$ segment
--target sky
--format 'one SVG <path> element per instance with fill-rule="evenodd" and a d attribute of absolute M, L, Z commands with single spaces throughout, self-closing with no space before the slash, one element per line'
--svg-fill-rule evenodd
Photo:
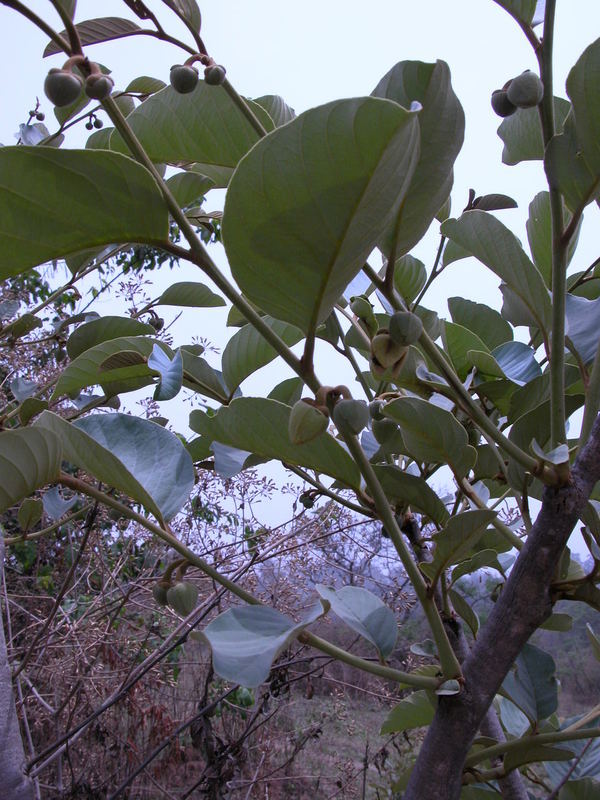
<path fill-rule="evenodd" d="M 384 74 L 400 59 L 445 60 L 450 65 L 453 86 L 467 114 L 465 144 L 455 166 L 453 214 L 459 216 L 472 186 L 478 194 L 502 191 L 518 200 L 518 209 L 500 212 L 498 217 L 526 242 L 525 223 L 529 201 L 546 186 L 540 162 L 508 167 L 501 163 L 502 144 L 495 131 L 501 121 L 490 108 L 490 93 L 526 69 L 537 69 L 534 54 L 515 21 L 492 0 L 412 0 L 372 0 L 368 3 L 337 0 L 305 0 L 301 3 L 288 3 L 277 0 L 209 0 L 200 3 L 203 16 L 202 34 L 209 53 L 227 68 L 227 76 L 241 94 L 251 97 L 279 93 L 298 113 L 336 98 L 369 94 Z M 52 108 L 43 95 L 43 82 L 48 68 L 62 65 L 62 56 L 41 59 L 47 37 L 12 10 L 0 5 L 3 46 L 0 51 L 1 143 L 15 144 L 14 134 L 38 96 L 51 128 Z M 170 66 L 186 57 L 171 46 L 143 36 L 89 47 L 87 53 L 110 68 L 117 87 L 123 87 L 134 77 L 144 74 L 168 80 Z M 588 44 L 600 33 L 600 4 L 594 0 L 558 0 L 555 39 L 555 93 L 566 97 L 564 87 L 568 71 Z M 452 265 L 435 284 L 425 304 L 447 317 L 446 297 L 459 294 L 499 308 L 498 278 L 468 259 Z M 596 258 L 595 235 L 598 225 L 598 208 L 589 208 L 572 271 L 584 269 Z M 135 18 L 119 0 L 78 0 L 76 22 L 100 15 Z M 243 387 L 245 394 L 264 393 L 290 373 L 274 364 L 248 380 Z M 413 252 L 429 267 L 434 259 L 439 236 L 435 227 Z M 173 280 L 203 280 L 189 265 L 175 274 L 167 270 L 159 276 L 156 295 Z M 61 26 L 49 0 L 29 0 L 26 5 L 60 30 Z M 208 323 L 219 347 L 225 342 L 224 311 L 211 308 Z M 170 31 L 185 37 L 185 32 L 159 0 L 147 0 Z M 189 341 L 191 327 L 200 334 L 202 328 L 185 316 L 173 328 L 177 342 Z M 82 127 L 69 138 L 68 146 L 83 146 L 87 133 Z M 206 205 L 211 209 L 222 205 L 222 193 L 212 193 Z M 163 413 L 184 419 L 174 400 Z M 213 256 L 226 271 L 224 253 L 213 247 Z M 323 370 L 331 370 L 325 354 L 317 352 Z"/>

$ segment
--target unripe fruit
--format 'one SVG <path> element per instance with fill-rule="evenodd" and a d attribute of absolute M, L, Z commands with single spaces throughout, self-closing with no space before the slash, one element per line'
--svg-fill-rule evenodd
<path fill-rule="evenodd" d="M 508 99 L 507 92 L 502 89 L 493 91 L 491 98 L 491 104 L 494 111 L 498 116 L 505 118 L 513 114 L 518 108 Z"/>
<path fill-rule="evenodd" d="M 350 310 L 358 317 L 370 318 L 373 314 L 373 306 L 363 294 L 358 296 L 354 296 L 350 298 Z"/>
<path fill-rule="evenodd" d="M 152 593 L 155 601 L 159 606 L 165 607 L 167 604 L 167 593 L 171 585 L 165 581 L 160 581 L 155 583 L 152 589 Z"/>
<path fill-rule="evenodd" d="M 299 498 L 300 503 L 307 509 L 311 509 L 315 505 L 315 501 L 312 495 L 307 493 L 303 493 Z"/>
<path fill-rule="evenodd" d="M 179 581 L 167 590 L 167 603 L 172 609 L 182 616 L 187 616 L 193 611 L 197 604 L 198 596 L 198 588 L 192 583 L 185 581 Z"/>
<path fill-rule="evenodd" d="M 85 79 L 84 89 L 87 96 L 92 99 L 99 100 L 106 99 L 112 92 L 114 85 L 114 81 L 110 76 L 98 73 L 93 73 Z"/>
<path fill-rule="evenodd" d="M 385 404 L 383 400 L 376 399 L 371 401 L 369 405 L 369 411 L 370 415 L 373 420 L 382 420 L 383 418 L 382 410 Z"/>
<path fill-rule="evenodd" d="M 384 419 L 372 421 L 372 431 L 376 441 L 380 444 L 384 444 L 390 440 L 392 436 L 398 431 L 398 425 L 389 418 L 384 418 Z"/>
<path fill-rule="evenodd" d="M 325 432 L 328 426 L 328 417 L 321 411 L 313 405 L 302 399 L 296 402 L 292 408 L 289 419 L 288 428 L 290 440 L 293 444 L 303 444 L 313 440 Z"/>
<path fill-rule="evenodd" d="M 389 324 L 389 334 L 396 344 L 406 346 L 412 345 L 417 342 L 423 331 L 423 325 L 421 320 L 415 313 L 399 311 L 395 313 L 391 318 Z"/>
<path fill-rule="evenodd" d="M 225 81 L 226 71 L 224 67 L 220 65 L 207 66 L 204 73 L 204 80 L 209 85 L 215 86 L 220 85 Z"/>
<path fill-rule="evenodd" d="M 36 119 L 39 121 L 44 121 L 45 119 L 45 114 L 42 112 L 37 112 L 35 115 Z"/>
<path fill-rule="evenodd" d="M 543 98 L 544 92 L 543 84 L 538 75 L 531 71 L 526 71 L 513 79 L 507 89 L 507 98 L 511 103 L 520 108 L 528 108 L 537 106 Z"/>
<path fill-rule="evenodd" d="M 398 375 L 400 371 L 408 350 L 406 346 L 398 344 L 392 339 L 389 333 L 386 329 L 381 329 L 373 338 L 371 342 L 371 353 L 369 362 L 372 374 L 379 380 L 394 380 Z"/>
<path fill-rule="evenodd" d="M 98 119 L 95 119 L 93 123 L 93 127 L 96 129 L 100 129 L 102 128 L 104 123 L 103 122 L 102 120 L 97 118 Z"/>
<path fill-rule="evenodd" d="M 197 69 L 193 66 L 189 65 L 173 65 L 170 71 L 170 81 L 171 85 L 175 91 L 181 94 L 185 94 L 194 91 L 198 83 L 199 77 Z"/>
<path fill-rule="evenodd" d="M 364 401 L 349 399 L 342 399 L 337 402 L 333 410 L 333 420 L 339 432 L 343 434 L 358 435 L 367 425 L 370 417 L 368 407 Z"/>
<path fill-rule="evenodd" d="M 67 106 L 74 102 L 79 96 L 83 85 L 82 78 L 68 71 L 54 68 L 49 71 L 44 83 L 44 91 L 49 100 L 57 107 L 62 107 Z"/>
<path fill-rule="evenodd" d="M 94 126 L 92 122 L 91 121 L 87 121 L 85 125 L 85 128 L 90 131 L 93 130 Z"/>

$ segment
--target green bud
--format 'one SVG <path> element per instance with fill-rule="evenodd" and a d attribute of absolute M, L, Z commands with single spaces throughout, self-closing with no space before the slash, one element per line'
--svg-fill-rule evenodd
<path fill-rule="evenodd" d="M 372 422 L 372 431 L 376 441 L 380 444 L 384 444 L 390 440 L 393 435 L 398 431 L 398 425 L 392 420 L 388 418 L 384 418 L 382 419 L 374 419 Z"/>
<path fill-rule="evenodd" d="M 169 588 L 166 592 L 168 605 L 181 616 L 187 616 L 193 611 L 197 604 L 198 596 L 198 588 L 192 583 L 185 581 L 179 581 Z"/>
<path fill-rule="evenodd" d="M 389 334 L 396 344 L 406 346 L 414 344 L 418 341 L 423 331 L 423 325 L 421 320 L 415 313 L 399 311 L 395 313 L 391 318 L 389 324 Z"/>
<path fill-rule="evenodd" d="M 369 421 L 369 411 L 366 402 L 352 399 L 342 399 L 337 402 L 333 410 L 333 420 L 339 432 L 343 434 L 358 435 L 367 425 Z"/>
<path fill-rule="evenodd" d="M 513 79 L 507 89 L 507 99 L 514 105 L 519 108 L 528 108 L 537 106 L 543 98 L 544 92 L 544 87 L 542 82 L 537 74 L 528 70 Z"/>

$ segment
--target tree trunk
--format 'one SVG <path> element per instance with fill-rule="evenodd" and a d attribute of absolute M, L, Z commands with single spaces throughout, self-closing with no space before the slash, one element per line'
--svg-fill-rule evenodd
<path fill-rule="evenodd" d="M 488 619 L 463 666 L 464 688 L 459 695 L 439 698 L 438 709 L 421 748 L 404 795 L 404 800 L 424 800 L 429 797 L 438 800 L 458 800 L 461 791 L 463 765 L 472 742 L 498 690 L 519 653 L 531 635 L 551 613 L 553 601 L 550 587 L 563 550 L 595 484 L 600 478 L 600 417 L 597 417 L 589 440 L 576 459 L 569 484 L 559 488 L 545 487 L 540 511 L 506 583 Z"/>
<path fill-rule="evenodd" d="M 25 759 L 18 718 L 16 712 L 10 667 L 8 659 L 3 625 L 0 623 L 0 778 L 2 785 L 2 800 L 33 800 L 34 796 L 33 784 L 24 772 Z M 4 540 L 0 529 L 0 566 L 4 565 Z"/>

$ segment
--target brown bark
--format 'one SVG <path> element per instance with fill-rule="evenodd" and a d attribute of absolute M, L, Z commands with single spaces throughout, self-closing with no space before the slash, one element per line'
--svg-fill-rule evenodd
<path fill-rule="evenodd" d="M 403 798 L 407 800 L 423 800 L 434 797 L 438 800 L 458 800 L 461 790 L 463 764 L 472 742 L 499 688 L 519 653 L 531 635 L 551 613 L 553 603 L 550 588 L 561 554 L 595 484 L 600 478 L 600 416 L 595 421 L 590 438 L 576 459 L 569 484 L 558 488 L 546 487 L 543 494 L 542 507 L 505 585 L 488 619 L 464 664 L 465 689 L 457 696 L 440 698 L 436 714 L 422 746 Z"/>

